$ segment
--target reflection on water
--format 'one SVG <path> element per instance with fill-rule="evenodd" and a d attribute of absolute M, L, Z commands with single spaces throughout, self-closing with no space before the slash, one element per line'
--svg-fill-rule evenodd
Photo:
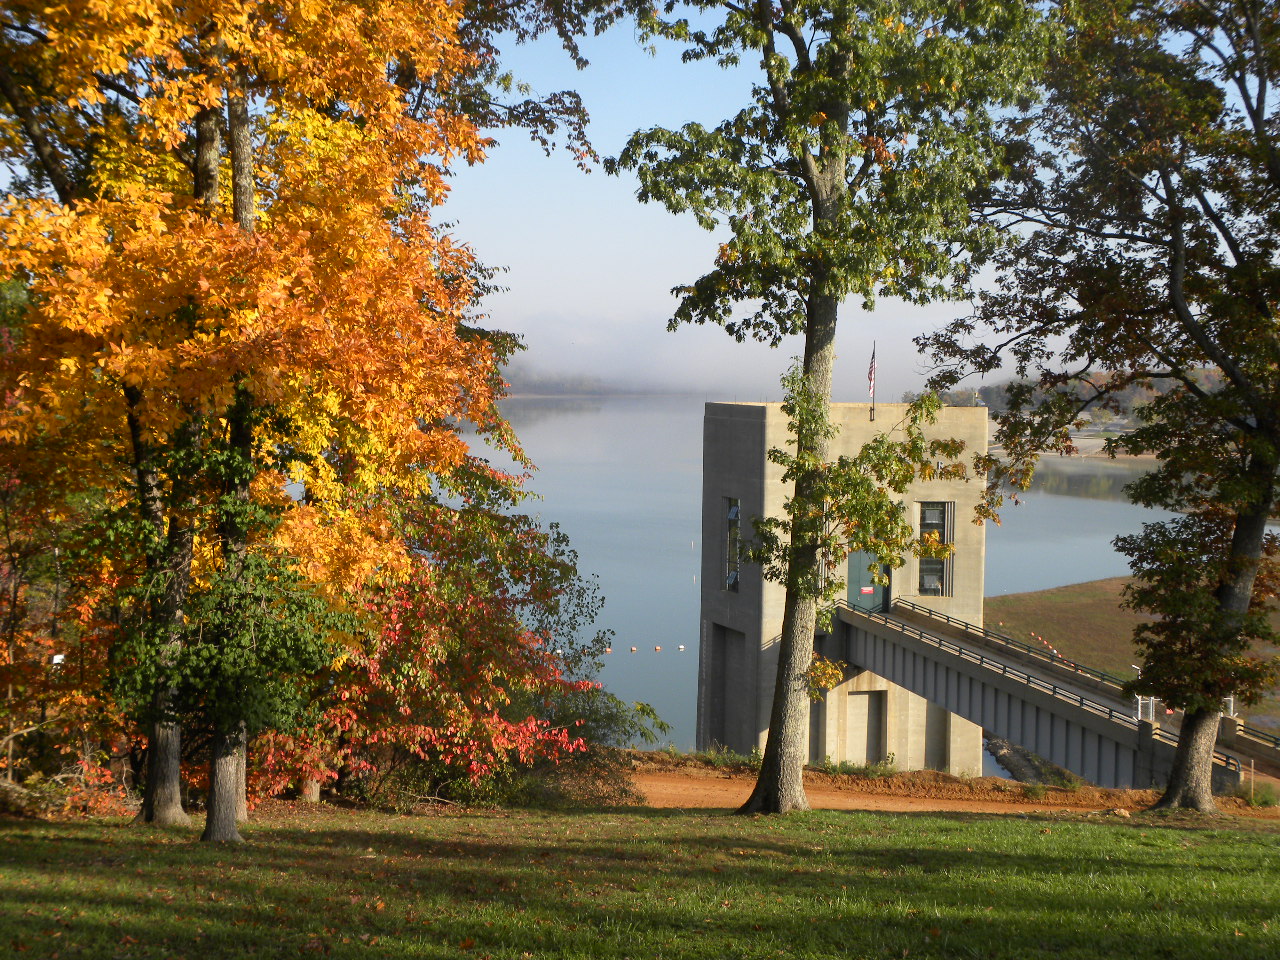
<path fill-rule="evenodd" d="M 1060 457 L 1044 458 L 1038 465 L 1033 480 L 1033 489 L 1048 494 L 1104 500 L 1126 501 L 1125 486 L 1154 468 L 1154 462 L 1142 460 L 1112 460 L 1108 458 Z"/>
<path fill-rule="evenodd" d="M 523 437 L 523 430 L 537 423 L 556 419 L 570 413 L 598 413 L 606 401 L 598 396 L 581 397 L 510 397 L 503 400 L 499 405 L 501 412 L 516 428 L 517 436 Z"/>
<path fill-rule="evenodd" d="M 622 398 L 534 398 L 507 400 L 502 405 L 528 455 L 538 467 L 528 487 L 544 499 L 527 506 L 549 522 L 559 522 L 579 553 L 582 572 L 598 575 L 606 603 L 599 623 L 618 635 L 600 678 L 608 689 L 626 701 L 649 701 L 672 726 L 670 738 L 679 748 L 693 748 L 698 647 L 701 460 L 703 397 Z M 1167 515 L 1125 503 L 1122 487 L 1146 469 L 1141 462 L 1057 457 L 1043 462 L 1021 505 L 1004 508 L 1001 526 L 988 526 L 987 595 L 1025 591 L 1126 574 L 1126 561 L 1109 546 L 1113 536 L 1139 531 L 1141 524 Z"/>
<path fill-rule="evenodd" d="M 1036 590 L 1128 574 L 1128 560 L 1116 552 L 1110 543 L 1117 536 L 1139 532 L 1143 524 L 1171 518 L 1172 513 L 1135 506 L 1127 501 L 1123 487 L 1152 468 L 1149 461 L 1054 457 L 1040 461 L 1030 490 L 1018 496 L 1022 503 L 1004 505 L 1000 525 L 988 524 L 985 594 L 992 596 Z"/>
<path fill-rule="evenodd" d="M 597 625 L 615 630 L 614 654 L 607 657 L 600 679 L 608 690 L 625 701 L 648 701 L 672 727 L 669 739 L 683 750 L 694 746 L 697 673 L 702 399 L 685 397 L 629 398 L 532 398 L 505 401 L 502 408 L 537 469 L 527 487 L 543 499 L 526 507 L 561 525 L 579 554 L 580 571 L 598 576 L 606 604 Z"/>

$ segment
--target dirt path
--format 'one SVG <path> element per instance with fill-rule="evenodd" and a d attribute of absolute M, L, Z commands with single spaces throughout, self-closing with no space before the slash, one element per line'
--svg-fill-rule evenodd
<path fill-rule="evenodd" d="M 812 771 L 806 773 L 806 794 L 813 809 L 907 812 L 1047 813 L 1107 812 L 1119 816 L 1144 809 L 1156 801 L 1158 792 L 1147 790 L 1114 790 L 1086 786 L 1071 790 L 1047 788 L 1041 797 L 1030 797 L 1021 785 L 995 777 L 961 779 L 926 771 L 880 779 L 832 776 Z M 632 776 L 635 784 L 651 807 L 684 809 L 707 808 L 734 809 L 747 799 L 755 780 L 748 771 L 725 771 L 703 766 L 664 766 L 640 764 Z M 1280 808 L 1251 808 L 1235 798 L 1220 798 L 1220 808 L 1230 814 L 1280 820 Z"/>

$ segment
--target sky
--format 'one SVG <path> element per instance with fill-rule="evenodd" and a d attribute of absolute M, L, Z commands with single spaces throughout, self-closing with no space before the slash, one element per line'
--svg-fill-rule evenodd
<path fill-rule="evenodd" d="M 790 338 L 776 349 L 753 342 L 739 343 L 716 326 L 686 326 L 669 333 L 665 326 L 677 302 L 670 289 L 696 279 L 710 269 L 720 238 L 699 228 L 690 215 L 674 216 L 657 204 L 641 204 L 635 197 L 637 182 L 630 173 L 611 178 L 598 168 L 584 175 L 565 150 L 548 157 L 520 131 L 500 131 L 498 144 L 483 164 L 456 171 L 442 218 L 453 223 L 455 237 L 469 243 L 483 262 L 507 270 L 497 281 L 509 289 L 485 301 L 491 327 L 521 334 L 527 348 L 518 363 L 539 374 L 595 377 L 612 388 L 679 390 L 714 400 L 781 400 L 780 376 L 802 349 L 800 338 Z M 583 45 L 591 66 L 578 72 L 553 39 L 504 50 L 506 66 L 540 94 L 571 88 L 579 92 L 591 117 L 589 137 L 600 156 L 617 155 L 631 132 L 655 126 L 678 127 L 690 121 L 712 124 L 740 109 L 748 97 L 753 70 L 726 71 L 708 63 L 681 64 L 677 47 L 665 45 L 650 57 L 624 23 Z M 842 306 L 833 392 L 836 401 L 864 401 L 873 339 L 877 358 L 877 399 L 888 403 L 921 386 L 927 371 L 911 337 L 933 330 L 964 309 L 962 304 L 938 304 L 921 308 L 885 299 L 869 314 L 854 300 Z"/>

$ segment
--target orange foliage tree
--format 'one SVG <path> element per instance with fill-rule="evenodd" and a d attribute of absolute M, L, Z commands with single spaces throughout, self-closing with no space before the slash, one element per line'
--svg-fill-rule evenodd
<path fill-rule="evenodd" d="M 0 433 L 8 449 L 49 456 L 70 490 L 96 491 L 107 511 L 129 518 L 112 546 L 134 587 L 120 595 L 151 644 L 146 819 L 179 822 L 177 670 L 196 644 L 210 663 L 236 638 L 189 622 L 195 599 L 244 580 L 257 556 L 339 607 L 352 593 L 411 569 L 403 539 L 369 497 L 420 498 L 444 485 L 467 459 L 460 424 L 468 422 L 520 455 L 494 407 L 500 348 L 462 325 L 475 288 L 472 256 L 434 226 L 428 212 L 445 194 L 444 168 L 453 159 L 479 160 L 486 144 L 466 118 L 407 95 L 406 77 L 440 91 L 472 63 L 457 35 L 459 5 L 439 0 L 374 0 L 356 5 L 310 0 L 266 8 L 251 0 L 136 0 L 107 7 L 82 0 L 56 4 L 9 2 L 0 55 L 0 153 L 23 174 L 0 209 L 0 271 L 27 288 Z M 207 840 L 236 840 L 234 762 L 246 732 L 234 703 L 217 710 Z"/>

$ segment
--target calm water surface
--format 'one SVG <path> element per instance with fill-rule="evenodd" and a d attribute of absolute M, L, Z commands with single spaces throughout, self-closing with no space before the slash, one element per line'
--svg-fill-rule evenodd
<path fill-rule="evenodd" d="M 692 749 L 695 735 L 702 424 L 703 400 L 699 397 L 582 399 L 512 399 L 503 408 L 538 469 L 529 486 L 544 499 L 529 507 L 547 522 L 559 522 L 580 555 L 580 571 L 598 576 L 606 603 L 598 625 L 616 631 L 614 649 L 599 679 L 622 700 L 650 702 L 673 727 L 668 738 L 680 749 Z M 1142 472 L 1142 466 L 1124 462 L 1056 458 L 1045 461 L 1022 504 L 1004 509 L 1001 525 L 988 527 L 986 593 L 992 595 L 1041 589 L 1128 573 L 1126 561 L 1109 546 L 1114 536 L 1138 531 L 1143 524 L 1169 515 L 1124 503 L 1122 486 Z"/>

